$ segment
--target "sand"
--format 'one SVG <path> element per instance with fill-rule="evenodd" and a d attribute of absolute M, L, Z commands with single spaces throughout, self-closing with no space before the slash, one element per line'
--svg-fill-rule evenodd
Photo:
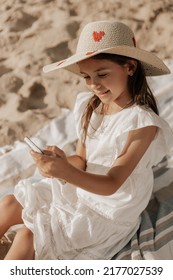
<path fill-rule="evenodd" d="M 134 32 L 138 46 L 154 53 L 163 59 L 169 59 L 173 58 L 173 4 L 172 0 L 140 0 L 136 1 L 116 0 L 51 0 L 0 0 L 0 114 L 0 147 L 8 144 L 12 144 L 17 140 L 23 140 L 24 135 L 31 136 L 52 119 L 58 116 L 62 107 L 72 109 L 78 92 L 85 90 L 84 81 L 78 77 L 64 70 L 54 72 L 47 74 L 42 73 L 42 67 L 46 64 L 60 60 L 74 53 L 77 41 L 76 38 L 85 24 L 94 20 L 103 20 L 112 19 L 123 22 L 130 26 Z M 4 240 L 0 247 L 0 257 L 2 258 L 5 251 L 9 245 L 8 241 Z"/>

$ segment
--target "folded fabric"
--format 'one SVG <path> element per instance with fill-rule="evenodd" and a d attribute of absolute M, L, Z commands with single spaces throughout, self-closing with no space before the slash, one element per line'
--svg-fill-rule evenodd
<path fill-rule="evenodd" d="M 14 145 L 1 147 L 0 153 L 1 151 L 0 162 L 0 198 L 4 196 L 5 194 L 13 192 L 13 189 L 19 180 L 29 177 L 33 175 L 36 169 L 35 163 L 29 153 L 29 147 L 24 142 L 16 141 Z M 74 143 L 77 139 L 76 132 L 73 115 L 73 112 L 67 109 L 62 109 L 60 116 L 54 119 L 48 124 L 46 125 L 34 135 L 30 138 L 33 140 L 43 149 L 46 145 L 56 145 L 65 150 L 67 154 L 71 154 L 74 150 Z"/>

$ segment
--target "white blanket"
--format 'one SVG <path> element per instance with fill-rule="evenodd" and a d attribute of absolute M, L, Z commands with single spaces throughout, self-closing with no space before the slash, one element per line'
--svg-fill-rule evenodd
<path fill-rule="evenodd" d="M 2 154 L 0 157 L 0 197 L 3 197 L 5 194 L 13 192 L 13 188 L 20 179 L 26 178 L 31 176 L 35 173 L 36 167 L 32 158 L 29 153 L 29 147 L 24 142 L 16 141 L 14 145 L 10 145 L 6 146 L 0 148 L 0 153 Z M 46 145 L 56 145 L 65 150 L 66 154 L 70 154 L 74 152 L 75 145 L 75 141 L 77 140 L 76 132 L 74 123 L 73 112 L 66 109 L 62 109 L 59 117 L 54 119 L 47 125 L 37 132 L 31 139 L 43 149 Z"/>

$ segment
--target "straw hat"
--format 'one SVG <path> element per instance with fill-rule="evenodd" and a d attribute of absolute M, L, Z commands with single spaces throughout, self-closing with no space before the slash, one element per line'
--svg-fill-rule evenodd
<path fill-rule="evenodd" d="M 47 65 L 42 69 L 46 73 L 55 70 L 63 68 L 72 72 L 76 74 L 80 75 L 80 71 L 79 69 L 78 62 L 92 57 L 100 53 L 105 53 L 116 54 L 133 58 L 139 60 L 143 65 L 145 70 L 146 76 L 154 76 L 166 74 L 170 74 L 170 71 L 166 65 L 158 57 L 151 53 L 136 47 L 136 43 L 134 34 L 130 28 L 124 24 L 119 22 L 105 21 L 95 21 L 97 22 L 92 22 L 86 25 L 82 31 L 80 36 L 75 54 L 68 58 L 57 62 L 52 64 Z"/>

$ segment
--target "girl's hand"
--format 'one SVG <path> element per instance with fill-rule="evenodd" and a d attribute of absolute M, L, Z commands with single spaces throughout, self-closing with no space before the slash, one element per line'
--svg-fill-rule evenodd
<path fill-rule="evenodd" d="M 50 155 L 54 155 L 58 157 L 65 158 L 66 158 L 66 156 L 63 150 L 60 149 L 56 146 L 46 146 L 46 149 L 42 152 L 44 152 L 44 154 Z"/>
<path fill-rule="evenodd" d="M 41 175 L 45 177 L 52 178 L 59 178 L 64 179 L 65 177 L 65 175 L 69 166 L 65 153 L 62 150 L 55 146 L 47 146 L 45 150 L 44 151 L 43 150 L 44 154 L 40 154 L 31 150 L 31 155 L 34 160 L 35 161 Z"/>

